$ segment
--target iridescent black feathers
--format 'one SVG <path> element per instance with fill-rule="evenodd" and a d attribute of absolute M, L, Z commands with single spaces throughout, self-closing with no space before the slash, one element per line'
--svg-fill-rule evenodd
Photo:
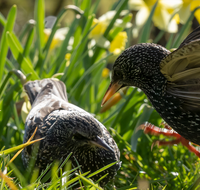
<path fill-rule="evenodd" d="M 65 159 L 73 151 L 71 158 L 74 165 L 77 165 L 73 158 L 74 156 L 81 166 L 82 171 L 85 172 L 90 171 L 91 173 L 113 162 L 119 161 L 120 153 L 118 148 L 115 142 L 105 127 L 89 113 L 78 107 L 68 102 L 67 99 L 66 89 L 63 82 L 51 79 L 42 79 L 44 80 L 28 82 L 24 87 L 30 99 L 32 106 L 32 108 L 26 120 L 25 128 L 24 143 L 29 139 L 36 127 L 39 127 L 35 135 L 35 139 L 45 137 L 40 142 L 36 160 L 36 165 L 41 170 L 45 169 L 47 165 L 55 160 Z M 98 179 L 102 176 L 108 173 L 107 177 L 102 180 L 101 185 L 105 184 L 116 175 L 117 170 L 120 168 L 120 161 L 113 166 L 93 177 L 94 181 Z M 22 158 L 25 166 L 28 167 L 32 154 L 33 146 L 29 146 L 22 151 Z"/>

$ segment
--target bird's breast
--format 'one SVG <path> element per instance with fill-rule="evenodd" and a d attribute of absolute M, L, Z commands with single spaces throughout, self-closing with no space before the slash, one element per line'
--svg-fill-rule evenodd
<path fill-rule="evenodd" d="M 178 133 L 185 138 L 191 141 L 192 142 L 200 145 L 200 115 L 194 113 L 186 110 L 181 106 L 181 101 L 176 97 L 167 93 L 163 94 L 159 94 L 147 95 L 154 108 L 170 127 L 171 127 Z"/>

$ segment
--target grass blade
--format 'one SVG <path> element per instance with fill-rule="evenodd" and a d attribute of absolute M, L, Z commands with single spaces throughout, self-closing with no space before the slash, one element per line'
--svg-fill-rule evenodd
<path fill-rule="evenodd" d="M 30 145 L 43 139 L 45 138 L 41 138 L 39 139 L 38 139 L 28 142 L 25 143 L 14 147 L 12 148 L 7 149 L 2 151 L 0 151 L 0 156 L 9 154 L 16 151 L 24 148 Z"/>
<path fill-rule="evenodd" d="M 94 187 L 100 190 L 104 190 L 102 188 L 97 185 L 93 183 L 89 180 L 83 176 L 81 175 L 77 176 L 85 182 L 85 183 L 89 184 Z"/>
<path fill-rule="evenodd" d="M 89 175 L 88 174 L 88 178 L 90 178 L 99 173 L 111 167 L 117 163 L 118 162 L 114 162 L 114 163 L 109 164 L 96 171 Z"/>
<path fill-rule="evenodd" d="M 7 85 L 8 85 L 9 80 L 12 74 L 9 72 L 4 79 L 0 87 L 0 101 L 1 99 L 3 94 Z"/>
<path fill-rule="evenodd" d="M 49 37 L 44 49 L 44 53 L 49 52 L 49 48 L 55 34 L 57 29 L 57 26 L 62 17 L 66 12 L 68 10 L 72 10 L 77 14 L 83 15 L 81 14 L 85 13 L 80 9 L 77 7 L 73 5 L 69 5 L 67 6 L 60 11 L 58 15 L 55 23 L 52 29 L 52 31 Z"/>
<path fill-rule="evenodd" d="M 24 57 L 28 57 L 29 53 L 30 53 L 30 49 L 33 41 L 34 33 L 34 29 L 33 27 L 30 31 L 28 36 L 27 39 L 24 49 L 23 54 Z"/>
<path fill-rule="evenodd" d="M 18 190 L 17 186 L 14 184 L 8 176 L 4 174 L 0 171 L 0 176 L 7 184 L 10 188 L 10 189 L 14 190 Z"/>
<path fill-rule="evenodd" d="M 6 34 L 7 32 L 11 32 L 13 29 L 15 21 L 17 8 L 16 5 L 13 5 L 13 6 L 9 12 L 6 25 L 3 32 L 2 37 L 1 43 L 0 46 L 0 53 L 1 51 L 0 56 L 0 79 L 4 78 L 3 77 L 4 66 L 6 61 L 6 58 L 8 50 L 8 44 L 6 40 Z"/>
<path fill-rule="evenodd" d="M 114 128 L 118 121 L 120 117 L 120 114 L 121 116 L 123 112 L 126 107 L 133 96 L 134 94 L 137 90 L 136 87 L 127 98 L 127 99 L 119 111 L 117 115 L 113 121 L 110 127 L 113 128 Z"/>
<path fill-rule="evenodd" d="M 109 54 L 108 56 L 102 59 L 96 63 L 94 64 L 86 71 L 84 73 L 78 81 L 74 86 L 71 91 L 70 93 L 70 97 L 73 93 L 78 87 L 86 77 L 86 76 L 99 66 L 106 63 L 105 62 L 104 60 L 108 58 Z"/>
<path fill-rule="evenodd" d="M 6 22 L 6 20 L 0 11 L 0 22 L 5 28 Z"/>
<path fill-rule="evenodd" d="M 152 112 L 155 109 L 153 108 L 148 105 L 147 105 L 143 104 L 145 105 L 140 106 L 143 107 L 143 111 L 141 115 L 140 116 L 139 120 L 138 120 L 132 136 L 131 139 L 131 140 L 132 149 L 135 153 L 137 148 L 138 139 L 141 135 L 143 132 L 142 130 L 138 130 L 137 127 L 141 124 L 149 120 L 150 117 Z"/>
<path fill-rule="evenodd" d="M 39 76 L 37 74 L 34 70 L 32 66 L 32 64 L 30 60 L 30 59 L 27 58 L 23 56 L 23 50 L 22 46 L 21 46 L 19 41 L 18 41 L 16 36 L 13 33 L 7 32 L 7 36 L 6 34 L 8 44 L 12 52 L 14 57 L 18 62 L 20 65 L 23 71 L 27 74 L 31 72 L 32 73 L 32 77 L 30 77 L 34 80 L 39 79 Z"/>
<path fill-rule="evenodd" d="M 42 53 L 42 49 L 43 49 L 45 44 L 44 43 L 44 25 L 45 11 L 44 13 L 45 8 L 44 4 L 44 0 L 36 0 L 35 6 L 35 10 L 34 15 L 36 22 L 36 30 L 38 42 L 39 49 L 40 53 Z"/>

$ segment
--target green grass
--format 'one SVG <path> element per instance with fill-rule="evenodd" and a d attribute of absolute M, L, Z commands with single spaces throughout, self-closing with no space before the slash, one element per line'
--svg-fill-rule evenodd
<path fill-rule="evenodd" d="M 0 151 L 0 158 L 1 169 L 0 178 L 0 190 L 5 189 L 9 189 L 9 185 L 15 184 L 16 188 L 31 189 L 62 189 L 66 188 L 71 189 L 74 183 L 83 186 L 88 186 L 84 189 L 101 189 L 98 184 L 90 180 L 90 177 L 96 174 L 80 173 L 80 168 L 72 168 L 70 160 L 70 156 L 64 161 L 65 167 L 59 167 L 59 163 L 54 163 L 51 171 L 48 174 L 48 169 L 38 177 L 38 170 L 33 168 L 25 172 L 22 162 L 20 154 L 5 170 L 5 166 L 17 151 L 18 145 L 22 144 L 24 132 L 24 124 L 21 115 L 17 113 L 19 102 L 24 99 L 21 96 L 23 89 L 22 81 L 18 77 L 18 70 L 25 74 L 28 80 L 36 80 L 46 78 L 50 78 L 55 75 L 66 84 L 69 101 L 78 106 L 95 115 L 96 118 L 106 126 L 114 138 L 120 150 L 122 165 L 115 179 L 108 184 L 104 189 L 137 189 L 139 178 L 145 178 L 150 185 L 150 189 L 188 189 L 193 190 L 197 189 L 200 181 L 199 167 L 200 167 L 198 158 L 181 145 L 161 147 L 155 146 L 151 148 L 153 141 L 164 137 L 158 137 L 146 135 L 140 130 L 135 129 L 141 124 L 148 121 L 156 125 L 160 124 L 162 120 L 158 114 L 151 106 L 146 97 L 142 92 L 135 88 L 129 88 L 126 95 L 120 102 L 104 113 L 100 113 L 101 106 L 101 101 L 110 81 L 109 77 L 102 78 L 101 74 L 112 54 L 104 47 L 97 44 L 95 47 L 89 48 L 90 41 L 89 34 L 92 29 L 92 21 L 95 15 L 98 4 L 92 4 L 92 0 L 85 0 L 81 3 L 75 2 L 77 6 L 72 6 L 64 7 L 59 13 L 51 34 L 47 42 L 44 41 L 44 9 L 45 5 L 43 0 L 36 0 L 35 7 L 35 17 L 36 23 L 27 23 L 22 30 L 20 36 L 16 36 L 13 29 L 18 8 L 14 5 L 11 9 L 6 19 L 0 13 L 0 22 L 3 26 L 4 30 L 0 42 L 0 118 L 0 149 L 5 149 L 6 152 Z M 54 51 L 49 48 L 54 35 L 61 21 L 65 14 L 70 8 L 76 15 L 72 23 L 68 23 L 69 30 L 61 44 Z M 119 16 L 122 10 L 127 9 L 127 0 L 123 0 L 113 5 L 112 9 L 116 10 L 116 14 L 108 26 L 103 36 L 106 40 L 112 40 L 123 28 L 113 26 L 115 21 Z M 191 27 L 191 22 L 194 12 L 192 12 L 187 24 L 183 26 L 178 34 L 173 35 L 166 46 L 169 48 L 177 47 L 186 32 Z M 139 42 L 146 42 L 150 40 L 149 37 L 152 25 L 151 20 L 154 12 L 154 8 L 139 38 Z M 65 53 L 71 53 L 70 65 L 66 67 Z M 125 24 L 129 20 L 128 11 L 122 20 Z M 67 48 L 72 37 L 74 42 L 71 48 Z M 13 55 L 8 58 L 7 55 L 9 47 Z M 164 34 L 162 30 L 158 39 Z M 11 177 L 8 181 L 4 175 Z M 131 28 L 125 30 L 130 33 Z M 130 34 L 128 41 L 132 41 Z M 47 173 L 46 178 L 41 178 Z M 92 51 L 93 56 L 89 56 Z M 110 166 L 106 166 L 103 170 Z"/>

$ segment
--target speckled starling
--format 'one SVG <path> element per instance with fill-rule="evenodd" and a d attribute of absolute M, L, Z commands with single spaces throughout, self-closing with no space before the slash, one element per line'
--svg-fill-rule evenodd
<path fill-rule="evenodd" d="M 77 165 L 73 157 L 75 157 L 81 167 L 82 172 L 92 171 L 91 173 L 113 162 L 119 161 L 120 157 L 120 152 L 114 140 L 103 124 L 102 124 L 90 114 L 82 109 L 68 102 L 66 91 L 66 88 L 63 82 L 51 79 L 45 79 L 28 82 L 24 86 L 24 87 L 29 97 L 32 107 L 30 112 L 26 119 L 24 141 L 25 143 L 31 136 L 37 126 L 38 128 L 34 138 L 36 139 L 45 137 L 40 142 L 36 159 L 36 166 L 42 170 L 46 168 L 46 166 L 55 160 L 65 159 L 73 151 L 72 160 L 72 164 Z M 109 180 L 113 178 L 120 167 L 120 162 L 117 162 L 116 164 L 104 171 L 93 177 L 95 181 L 107 173 L 108 174 L 100 183 L 103 187 Z M 25 166 L 27 167 L 31 158 L 33 147 L 32 145 L 25 148 L 22 153 L 22 158 Z"/>
<path fill-rule="evenodd" d="M 155 109 L 165 121 L 170 126 L 183 137 L 196 144 L 200 145 L 200 26 L 190 34 L 186 38 L 176 50 L 171 53 L 170 51 L 159 45 L 151 43 L 144 43 L 135 45 L 125 50 L 116 60 L 113 66 L 112 77 L 111 83 L 102 101 L 102 106 L 116 91 L 125 86 L 134 86 L 140 88 L 145 93 Z"/>

